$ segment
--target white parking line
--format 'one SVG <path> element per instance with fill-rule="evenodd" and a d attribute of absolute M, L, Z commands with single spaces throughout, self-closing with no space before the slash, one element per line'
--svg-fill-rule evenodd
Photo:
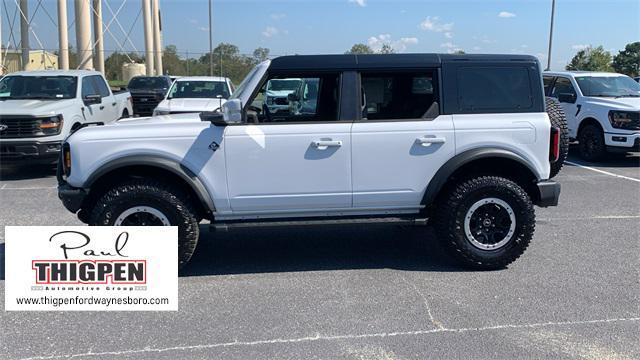
<path fill-rule="evenodd" d="M 589 170 L 607 175 L 614 177 L 620 178 L 637 182 L 640 182 L 640 179 L 638 179 L 621 175 L 594 168 L 589 166 L 583 165 L 569 161 L 565 161 L 565 163 L 575 166 L 576 166 Z"/>
<path fill-rule="evenodd" d="M 254 346 L 274 344 L 288 344 L 321 341 L 352 340 L 371 338 L 381 338 L 403 336 L 413 336 L 444 333 L 457 333 L 491 331 L 509 329 L 516 329 L 537 328 L 555 326 L 565 326 L 595 324 L 626 322 L 634 322 L 640 320 L 640 316 L 631 318 L 621 318 L 555 322 L 551 322 L 527 324 L 510 324 L 470 328 L 456 328 L 452 329 L 444 328 L 440 328 L 425 330 L 393 332 L 387 333 L 346 334 L 342 335 L 323 335 L 317 334 L 313 336 L 294 338 L 282 338 L 248 341 L 239 341 L 237 340 L 232 342 L 157 348 L 132 349 L 128 350 L 103 352 L 91 352 L 71 354 L 38 356 L 22 359 L 24 360 L 51 359 L 72 358 L 102 356 L 110 356 L 114 357 L 126 355 L 146 353 L 159 353 L 171 351 L 182 351 L 208 349 L 243 346 Z"/>

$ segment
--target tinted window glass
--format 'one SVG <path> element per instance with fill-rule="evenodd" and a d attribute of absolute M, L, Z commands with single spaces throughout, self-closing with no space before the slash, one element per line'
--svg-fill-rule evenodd
<path fill-rule="evenodd" d="M 375 74 L 365 73 L 361 74 L 361 80 L 363 96 L 363 118 L 370 120 L 409 119 L 423 118 L 435 100 L 433 76 L 431 72 L 404 72 L 402 73 L 391 73 Z"/>
<path fill-rule="evenodd" d="M 269 79 L 263 86 L 252 102 L 250 109 L 250 118 L 261 123 L 286 122 L 329 121 L 334 121 L 338 119 L 339 90 L 339 74 L 328 74 L 316 75 L 310 74 L 305 76 L 295 77 L 280 77 Z"/>
<path fill-rule="evenodd" d="M 568 78 L 558 77 L 556 81 L 553 89 L 550 96 L 557 98 L 559 93 L 560 94 L 567 94 L 576 95 L 575 89 Z"/>
<path fill-rule="evenodd" d="M 83 98 L 89 95 L 95 95 L 99 94 L 99 93 L 95 87 L 95 83 L 90 75 L 82 78 L 82 96 Z"/>
<path fill-rule="evenodd" d="M 465 68 L 460 68 L 457 75 L 458 95 L 458 103 L 462 110 L 494 110 L 525 109 L 533 107 L 531 84 L 528 70 L 524 67 L 469 67 Z"/>
<path fill-rule="evenodd" d="M 67 99 L 76 97 L 77 77 L 65 76 L 5 76 L 0 82 L 0 98 L 22 99 L 29 98 L 40 98 L 56 100 L 57 99 Z"/>
<path fill-rule="evenodd" d="M 543 79 L 544 91 L 547 96 L 550 92 L 550 88 L 553 83 L 553 80 L 554 78 L 550 76 L 544 76 Z"/>
<path fill-rule="evenodd" d="M 110 95 L 110 91 L 102 77 L 97 75 L 95 76 L 90 76 L 94 79 L 96 88 L 99 94 L 103 97 L 107 97 Z"/>
<path fill-rule="evenodd" d="M 640 85 L 628 76 L 608 76 L 604 77 L 594 76 L 579 76 L 581 77 L 574 77 L 584 96 L 605 97 L 636 97 L 640 96 Z"/>
<path fill-rule="evenodd" d="M 229 99 L 230 93 L 226 82 L 218 81 L 176 81 L 172 86 L 169 92 L 168 99 L 177 98 L 218 98 Z"/>
<path fill-rule="evenodd" d="M 127 88 L 134 89 L 160 89 L 167 88 L 169 85 L 165 77 L 133 77 L 130 81 Z"/>

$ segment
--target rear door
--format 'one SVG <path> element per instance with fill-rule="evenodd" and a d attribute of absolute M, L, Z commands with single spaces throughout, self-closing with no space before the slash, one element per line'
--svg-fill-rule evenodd
<path fill-rule="evenodd" d="M 443 164 L 455 154 L 455 143 L 452 115 L 440 115 L 437 69 L 425 69 L 423 70 L 387 72 L 361 72 L 359 77 L 360 101 L 360 111 L 352 128 L 353 203 L 355 208 L 369 208 L 386 210 L 394 212 L 401 210 L 409 212 L 418 211 L 426 186 Z"/>

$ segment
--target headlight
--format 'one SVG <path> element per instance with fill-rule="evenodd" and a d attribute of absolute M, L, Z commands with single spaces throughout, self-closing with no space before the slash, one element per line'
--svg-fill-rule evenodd
<path fill-rule="evenodd" d="M 60 133 L 62 128 L 63 122 L 63 115 L 57 115 L 55 116 L 45 117 L 40 119 L 39 127 L 43 134 L 48 135 L 55 135 Z"/>
<path fill-rule="evenodd" d="M 267 98 L 267 103 L 268 105 L 272 105 L 273 103 L 274 102 L 272 97 L 268 97 L 270 98 Z"/>
<path fill-rule="evenodd" d="M 640 130 L 640 112 L 613 111 L 609 111 L 609 120 L 612 126 L 613 127 L 618 129 L 635 130 Z"/>
<path fill-rule="evenodd" d="M 153 116 L 164 115 L 168 115 L 171 113 L 167 110 L 163 110 L 155 109 L 153 112 Z"/>

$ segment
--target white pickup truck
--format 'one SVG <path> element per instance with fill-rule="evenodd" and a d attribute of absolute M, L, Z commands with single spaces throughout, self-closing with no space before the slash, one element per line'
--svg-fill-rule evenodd
<path fill-rule="evenodd" d="M 128 92 L 112 93 L 101 73 L 95 71 L 79 70 L 70 71 L 42 71 L 20 72 L 9 74 L 0 80 L 0 160 L 3 164 L 24 162 L 53 163 L 57 160 L 62 143 L 72 132 L 89 123 L 107 124 L 132 114 L 131 96 Z"/>
<path fill-rule="evenodd" d="M 558 100 L 566 115 L 570 138 L 578 139 L 579 145 L 579 151 L 582 158 L 589 161 L 595 161 L 602 160 L 607 152 L 619 152 L 638 151 L 640 147 L 640 85 L 631 78 L 623 74 L 600 72 L 565 71 L 563 72 L 544 72 L 543 77 L 545 91 L 547 95 Z"/>
<path fill-rule="evenodd" d="M 233 88 L 230 78 L 222 77 L 194 76 L 192 77 L 180 77 L 175 80 L 168 91 L 164 100 L 160 102 L 153 112 L 154 116 L 159 115 L 163 115 L 185 113 L 198 113 L 208 111 L 218 111 L 231 95 Z"/>

